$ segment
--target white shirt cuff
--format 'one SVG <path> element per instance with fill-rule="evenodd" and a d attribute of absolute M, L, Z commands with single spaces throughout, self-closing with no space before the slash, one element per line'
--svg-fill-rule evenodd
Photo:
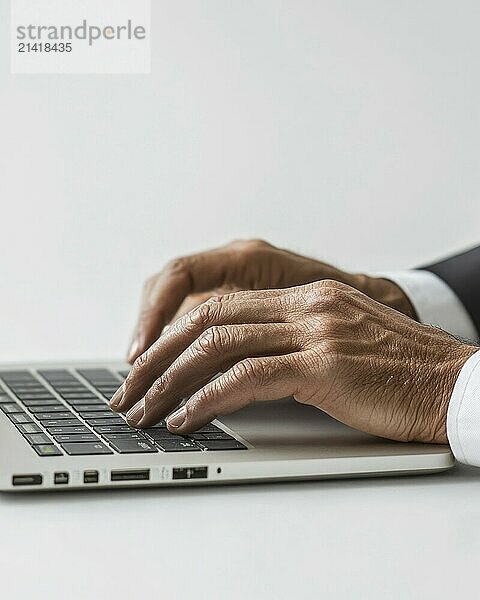
<path fill-rule="evenodd" d="M 447 436 L 453 453 L 458 461 L 475 466 L 480 466 L 480 350 L 468 359 L 462 368 L 453 390 L 447 413 Z"/>
<path fill-rule="evenodd" d="M 460 300 L 449 286 L 438 276 L 428 271 L 417 270 L 392 272 L 375 273 L 375 276 L 391 280 L 403 290 L 412 304 L 421 323 L 437 326 L 454 335 L 466 340 L 478 340 L 478 332 L 469 314 Z"/>

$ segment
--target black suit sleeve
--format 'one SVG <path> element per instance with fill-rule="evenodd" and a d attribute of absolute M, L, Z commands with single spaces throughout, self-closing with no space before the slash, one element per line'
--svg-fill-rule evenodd
<path fill-rule="evenodd" d="M 434 264 L 420 268 L 432 272 L 446 282 L 462 302 L 469 314 L 476 327 L 478 333 L 480 334 L 480 245 L 472 249 L 441 261 Z"/>

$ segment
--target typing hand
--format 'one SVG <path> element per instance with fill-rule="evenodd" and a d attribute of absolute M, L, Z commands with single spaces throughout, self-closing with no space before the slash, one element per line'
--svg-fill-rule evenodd
<path fill-rule="evenodd" d="M 279 249 L 263 241 L 254 240 L 233 242 L 221 248 L 173 260 L 159 274 L 148 279 L 144 287 L 141 311 L 128 358 L 131 363 L 146 350 L 159 336 L 166 325 L 181 316 L 213 295 L 246 289 L 261 289 L 286 288 L 324 279 L 333 279 L 352 286 L 378 301 L 414 317 L 413 308 L 401 289 L 389 280 L 344 272 L 322 262 Z"/>
<path fill-rule="evenodd" d="M 185 397 L 190 397 L 186 404 L 168 418 L 167 424 L 172 433 L 189 433 L 220 416 L 228 414 L 259 400 L 267 401 L 291 395 L 299 402 L 315 406 L 348 425 L 372 434 L 401 441 L 446 442 L 446 412 L 453 385 L 463 364 L 478 348 L 463 344 L 443 331 L 423 325 L 341 283 L 327 280 L 289 289 L 264 291 L 245 291 L 212 298 L 178 320 L 136 361 L 124 384 L 112 400 L 114 410 L 128 411 L 127 420 L 133 426 L 144 427 L 152 425 L 169 415 Z M 220 377 L 211 380 L 220 371 Z"/>

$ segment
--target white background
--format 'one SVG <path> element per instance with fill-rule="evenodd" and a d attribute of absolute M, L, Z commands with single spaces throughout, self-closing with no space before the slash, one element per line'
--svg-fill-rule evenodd
<path fill-rule="evenodd" d="M 476 1 L 394 0 L 311 1 L 249 0 L 153 1 L 153 74 L 146 76 L 15 76 L 9 75 L 7 1 L 0 0 L 0 360 L 115 357 L 123 353 L 135 316 L 141 281 L 171 257 L 236 238 L 257 236 L 356 269 L 405 268 L 479 241 L 480 137 L 480 4 Z M 171 598 L 281 600 L 324 598 L 434 599 L 478 596 L 478 556 L 480 549 L 480 479 L 476 470 L 463 468 L 442 476 L 380 480 L 74 494 L 0 497 L 0 567 L 3 597 L 11 599 Z"/>
<path fill-rule="evenodd" d="M 255 236 L 356 269 L 389 269 L 414 265 L 479 241 L 480 137 L 480 4 L 474 0 L 333 1 L 215 0 L 154 1 L 152 9 L 152 75 L 9 75 L 8 36 L 9 2 L 1 0 L 0 57 L 0 262 L 0 360 L 117 357 L 124 354 L 135 317 L 142 280 L 160 268 L 168 258 L 238 238 Z"/>

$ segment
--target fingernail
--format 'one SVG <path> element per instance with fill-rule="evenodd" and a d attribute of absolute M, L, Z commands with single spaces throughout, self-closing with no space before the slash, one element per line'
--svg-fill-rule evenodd
<path fill-rule="evenodd" d="M 144 400 L 139 401 L 134 407 L 127 412 L 126 417 L 128 424 L 132 426 L 136 426 L 144 415 L 145 405 Z"/>
<path fill-rule="evenodd" d="M 185 406 L 181 407 L 167 418 L 167 427 L 177 428 L 181 427 L 184 423 L 186 418 L 186 410 Z"/>
<path fill-rule="evenodd" d="M 135 360 L 141 352 L 141 346 L 139 338 L 135 338 L 132 343 L 129 350 L 128 355 L 128 361 L 131 362 Z"/>
<path fill-rule="evenodd" d="M 122 383 L 122 385 L 115 393 L 112 397 L 109 403 L 112 408 L 116 408 L 120 403 L 123 397 L 124 393 L 124 386 Z"/>

